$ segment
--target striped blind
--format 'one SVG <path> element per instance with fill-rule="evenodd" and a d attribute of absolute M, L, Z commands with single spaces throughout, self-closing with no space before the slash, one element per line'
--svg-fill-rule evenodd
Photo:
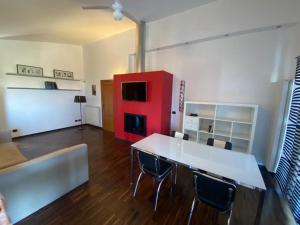
<path fill-rule="evenodd" d="M 276 178 L 283 193 L 286 197 L 289 203 L 297 224 L 300 224 L 300 57 L 297 57 L 297 63 L 296 74 L 294 82 L 291 102 L 285 137 L 283 146 L 282 153 L 279 163 L 276 174 Z"/>

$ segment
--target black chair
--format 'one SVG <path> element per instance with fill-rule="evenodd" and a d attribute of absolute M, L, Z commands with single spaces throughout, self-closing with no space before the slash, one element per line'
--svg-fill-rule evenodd
<path fill-rule="evenodd" d="M 191 208 L 189 216 L 188 225 L 190 225 L 192 219 L 193 213 L 198 203 L 204 203 L 216 209 L 221 213 L 228 213 L 229 211 L 229 216 L 227 221 L 227 225 L 229 225 L 231 219 L 232 211 L 236 190 L 236 185 L 226 180 L 221 179 L 209 176 L 209 175 L 194 171 L 193 174 L 194 181 L 195 195 Z"/>
<path fill-rule="evenodd" d="M 189 140 L 189 136 L 188 134 L 184 134 L 176 131 L 171 131 L 170 136 L 175 138 L 182 137 L 183 140 Z M 179 164 L 175 163 L 175 177 L 174 181 L 175 179 L 174 184 L 178 183 L 177 182 L 177 175 L 178 165 Z"/>
<path fill-rule="evenodd" d="M 232 150 L 232 143 L 228 141 L 225 142 L 224 140 L 225 144 L 224 145 L 224 149 L 228 150 Z M 208 138 L 207 141 L 207 145 L 212 146 L 214 146 L 214 138 Z"/>
<path fill-rule="evenodd" d="M 227 141 L 226 141 L 224 149 L 231 150 L 232 150 L 232 143 Z"/>
<path fill-rule="evenodd" d="M 212 138 L 208 138 L 207 141 L 207 145 L 212 146 L 214 146 L 214 139 Z"/>
<path fill-rule="evenodd" d="M 159 194 L 161 186 L 166 177 L 170 175 L 171 179 L 171 189 L 172 191 L 173 181 L 172 171 L 174 167 L 174 165 L 162 159 L 161 159 L 157 156 L 145 153 L 146 152 L 138 151 L 138 156 L 139 164 L 141 171 L 137 180 L 136 185 L 134 191 L 133 197 L 137 196 L 136 195 L 139 183 L 143 175 L 150 175 L 157 183 L 158 181 L 158 186 L 156 191 L 156 195 L 154 203 L 154 209 L 156 212 Z"/>

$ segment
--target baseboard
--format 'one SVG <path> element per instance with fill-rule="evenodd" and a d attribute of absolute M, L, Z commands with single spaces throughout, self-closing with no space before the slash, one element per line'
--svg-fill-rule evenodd
<path fill-rule="evenodd" d="M 97 128 L 103 130 L 103 128 L 92 124 L 85 124 L 85 126 L 89 126 L 95 128 Z"/>
<path fill-rule="evenodd" d="M 78 128 L 81 126 L 79 125 L 74 125 L 76 126 L 72 126 L 56 129 L 47 131 L 35 133 L 26 135 L 18 136 L 19 137 L 14 137 L 11 139 L 16 140 L 17 140 L 17 139 L 25 137 L 29 137 L 42 134 L 45 134 L 57 131 L 66 130 L 64 129 Z M 85 126 L 88 124 L 83 124 L 83 126 Z"/>

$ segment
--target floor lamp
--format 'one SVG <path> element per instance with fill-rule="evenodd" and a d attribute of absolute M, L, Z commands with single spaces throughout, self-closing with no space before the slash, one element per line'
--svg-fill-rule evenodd
<path fill-rule="evenodd" d="M 86 102 L 86 97 L 84 96 L 75 96 L 74 101 L 76 103 L 80 103 L 80 110 L 81 122 L 80 129 L 83 129 L 82 118 L 82 103 L 86 103 L 87 101 Z"/>

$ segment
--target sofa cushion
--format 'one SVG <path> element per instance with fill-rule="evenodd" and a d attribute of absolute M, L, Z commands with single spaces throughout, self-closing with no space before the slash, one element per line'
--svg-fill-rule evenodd
<path fill-rule="evenodd" d="M 12 142 L 8 142 L 10 143 L 0 143 L 0 169 L 6 168 L 23 162 L 27 161 L 27 160 L 18 149 L 14 143 Z"/>

